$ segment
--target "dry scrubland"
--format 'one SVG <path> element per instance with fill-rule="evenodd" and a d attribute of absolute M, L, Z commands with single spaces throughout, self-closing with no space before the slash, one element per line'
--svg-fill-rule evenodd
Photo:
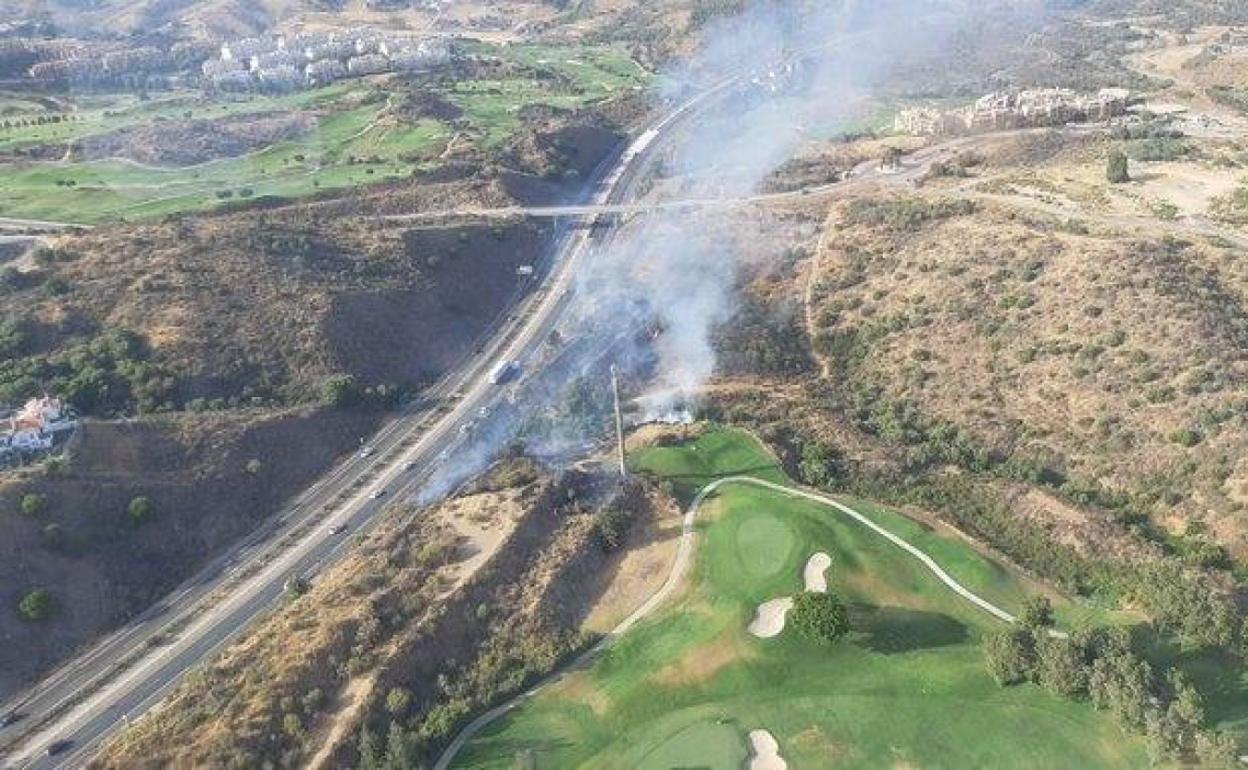
<path fill-rule="evenodd" d="M 53 618 L 41 623 L 26 622 L 10 609 L 0 614 L 0 692 L 10 693 L 100 634 L 147 608 L 216 552 L 256 528 L 289 497 L 301 492 L 338 456 L 356 446 L 360 432 L 375 429 L 380 416 L 293 410 L 270 412 L 245 410 L 231 413 L 169 417 L 143 422 L 89 423 L 74 446 L 75 461 L 63 469 L 34 469 L 6 476 L 0 488 L 0 605 L 13 609 L 33 586 L 50 591 L 54 602 Z M 140 521 L 128 514 L 130 502 L 141 496 L 151 501 L 151 513 Z M 23 498 L 37 494 L 44 502 L 36 513 L 21 513 Z"/>
<path fill-rule="evenodd" d="M 875 219 L 940 205 L 940 199 L 910 197 L 854 202 L 841 209 L 839 228 L 821 262 L 812 297 L 817 343 L 834 359 L 840 374 L 866 387 L 878 386 L 883 398 L 915 403 L 927 414 L 962 426 L 1000 452 L 1029 454 L 1069 476 L 1094 478 L 1114 489 L 1159 489 L 1167 495 L 1154 512 L 1178 531 L 1199 519 L 1243 553 L 1247 436 L 1242 416 L 1248 317 L 1244 315 L 1248 269 L 1231 251 L 1197 240 L 1072 234 L 1051 221 L 1033 219 L 994 202 L 928 223 L 892 225 Z"/>
<path fill-rule="evenodd" d="M 187 766 L 252 767 L 268 760 L 283 765 L 360 766 L 362 751 L 407 767 L 430 759 L 463 718 L 548 671 L 586 641 L 580 629 L 585 618 L 614 609 L 594 605 L 595 597 L 606 592 L 610 606 L 637 600 L 606 588 L 617 571 L 635 572 L 604 546 L 607 510 L 636 523 L 636 545 L 671 507 L 658 493 L 632 489 L 619 493 L 614 480 L 573 473 L 554 480 L 526 460 L 513 458 L 431 510 L 394 509 L 346 560 L 315 581 L 305 595 L 289 597 L 286 604 L 217 660 L 179 686 L 164 709 L 113 741 L 93 765 L 122 768 L 144 761 Z M 643 577 L 623 581 L 643 596 L 649 584 Z"/>

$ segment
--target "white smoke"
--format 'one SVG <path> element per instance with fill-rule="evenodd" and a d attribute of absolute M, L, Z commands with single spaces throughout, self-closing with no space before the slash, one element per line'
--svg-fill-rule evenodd
<path fill-rule="evenodd" d="M 808 139 L 834 135 L 862 117 L 870 98 L 893 71 L 918 66 L 932 57 L 977 14 L 1002 8 L 1019 9 L 1034 2 L 970 2 L 966 0 L 753 0 L 740 15 L 715 22 L 706 29 L 698 53 L 665 73 L 655 94 L 659 113 L 729 79 L 736 84 L 723 104 L 682 129 L 664 164 L 682 197 L 740 199 L 757 193 L 765 179 Z M 711 336 L 716 326 L 731 319 L 737 306 L 738 271 L 744 257 L 725 228 L 690 226 L 696 220 L 676 209 L 659 209 L 629 223 L 606 248 L 593 255 L 578 277 L 576 317 L 561 328 L 569 337 L 601 342 L 584 346 L 577 360 L 564 362 L 569 379 L 597 366 L 606 379 L 605 351 L 622 370 L 650 383 L 650 391 L 636 401 L 653 417 L 688 415 L 717 365 Z M 513 426 L 497 426 L 454 462 L 454 473 L 463 476 L 480 467 L 516 434 Z M 526 392 L 526 409 L 537 410 L 559 397 L 545 383 Z M 564 436 L 560 443 L 566 447 L 588 438 Z"/>
<path fill-rule="evenodd" d="M 932 57 L 960 26 L 967 8 L 960 3 L 929 0 L 895 0 L 806 3 L 756 0 L 739 16 L 723 19 L 708 28 L 699 53 L 664 76 L 661 97 L 673 103 L 731 78 L 743 86 L 725 107 L 703 116 L 680 138 L 667 165 L 679 180 L 680 194 L 691 198 L 744 198 L 758 193 L 765 179 L 811 137 L 832 135 L 862 117 L 870 96 L 891 71 Z M 652 345 L 659 362 L 652 392 L 667 396 L 647 400 L 656 413 L 670 412 L 673 404 L 693 402 L 716 368 L 711 336 L 715 326 L 731 318 L 736 308 L 737 271 L 742 257 L 733 241 L 722 232 L 691 229 L 687 214 L 670 211 L 646 216 L 617 239 L 611 249 L 598 255 L 580 282 L 581 296 L 598 311 L 598 323 L 644 323 L 650 315 L 664 331 Z"/>

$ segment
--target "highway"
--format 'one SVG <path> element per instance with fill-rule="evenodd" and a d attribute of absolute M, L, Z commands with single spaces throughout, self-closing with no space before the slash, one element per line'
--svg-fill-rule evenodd
<path fill-rule="evenodd" d="M 572 300 L 572 284 L 581 264 L 593 255 L 597 236 L 589 229 L 568 229 L 560 234 L 545 267 L 545 283 L 502 315 L 485 345 L 373 438 L 367 447 L 338 466 L 261 529 L 214 560 L 172 594 L 14 700 L 0 706 L 0 716 L 15 712 L 21 719 L 0 729 L 0 762 L 6 767 L 37 769 L 82 766 L 107 736 L 148 712 L 194 666 L 212 656 L 280 601 L 290 576 L 313 576 L 341 556 L 352 537 L 367 531 L 390 500 L 412 494 L 435 473 L 471 427 L 477 414 L 500 398 L 500 388 L 490 384 L 488 373 L 501 362 L 535 359 Z M 598 173 L 591 205 L 620 205 L 638 195 L 644 178 L 676 130 L 736 82 L 728 79 L 668 111 Z"/>

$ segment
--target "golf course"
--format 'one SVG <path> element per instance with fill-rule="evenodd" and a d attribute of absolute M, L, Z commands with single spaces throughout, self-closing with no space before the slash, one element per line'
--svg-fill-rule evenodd
<path fill-rule="evenodd" d="M 748 767 L 759 735 L 775 741 L 781 762 L 795 768 L 966 767 L 1140 767 L 1150 763 L 1145 743 L 1087 704 L 1062 699 L 1032 685 L 1001 688 L 986 673 L 980 640 L 1004 622 L 954 591 L 914 555 L 830 505 L 748 483 L 725 482 L 704 497 L 696 521 L 696 548 L 687 578 L 673 597 L 584 667 L 570 671 L 479 732 L 456 757 L 454 768 L 737 768 Z M 647 449 L 632 457 L 633 469 L 668 480 L 684 506 L 716 478 L 747 476 L 791 486 L 773 459 L 746 433 L 714 429 L 685 444 Z M 857 501 L 844 500 L 853 510 L 929 555 L 955 582 L 1007 612 L 1018 612 L 1025 596 L 1044 590 L 951 534 Z M 826 578 L 826 588 L 848 606 L 852 631 L 831 646 L 808 641 L 790 628 L 765 639 L 746 630 L 762 604 L 801 593 L 811 582 L 811 565 Z M 1060 628 L 1110 620 L 1100 611 L 1051 594 Z M 781 767 L 774 756 L 763 755 L 753 767 Z"/>
<path fill-rule="evenodd" d="M 36 104 L 0 96 L 8 120 L 0 120 L 0 168 L 7 182 L 0 191 L 0 216 L 93 224 L 119 219 L 136 220 L 214 208 L 226 203 L 260 197 L 296 198 L 406 178 L 416 171 L 437 168 L 453 137 L 460 148 L 498 151 L 533 120 L 524 110 L 573 111 L 588 109 L 619 94 L 644 89 L 652 76 L 618 46 L 495 45 L 465 41 L 463 54 L 482 64 L 469 75 L 417 74 L 360 78 L 289 93 L 211 93 L 185 89 L 139 96 L 131 94 L 70 94 L 63 98 L 61 112 L 51 113 Z M 194 143 L 195 137 L 170 130 L 208 120 L 196 131 L 212 133 L 217 125 L 269 121 L 276 117 L 301 118 L 294 128 L 246 150 L 215 155 L 193 163 L 143 161 L 127 154 L 149 149 L 145 145 Z M 145 140 L 103 145 L 111 150 L 94 152 L 91 145 L 121 132 L 147 136 Z M 442 104 L 439 114 L 425 114 L 404 104 L 416 97 Z"/>

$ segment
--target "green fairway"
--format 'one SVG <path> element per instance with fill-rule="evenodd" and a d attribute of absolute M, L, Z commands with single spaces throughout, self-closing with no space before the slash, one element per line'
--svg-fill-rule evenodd
<path fill-rule="evenodd" d="M 768 729 L 779 742 L 781 755 L 795 768 L 846 767 L 1137 767 L 1149 764 L 1143 741 L 1124 734 L 1109 717 L 1031 686 L 1001 689 L 986 674 L 978 641 L 1000 623 L 951 591 L 911 555 L 826 506 L 755 487 L 728 484 L 710 499 L 698 525 L 699 547 L 689 590 L 610 648 L 586 670 L 575 672 L 487 729 L 465 748 L 456 767 L 509 768 L 522 756 L 539 768 L 742 767 L 750 729 Z M 827 583 L 850 607 L 854 630 L 848 640 L 829 648 L 813 645 L 787 632 L 765 641 L 745 631 L 759 603 L 801 591 L 805 561 L 820 550 L 832 556 Z M 751 438 L 733 431 L 711 431 L 689 445 L 650 450 L 633 459 L 635 467 L 669 477 L 683 497 L 719 476 L 743 474 L 780 481 L 777 465 Z M 970 589 L 1014 612 L 1033 587 L 952 536 L 927 529 L 895 514 L 864 506 L 861 512 L 923 547 Z M 1059 615 L 1065 624 L 1090 612 L 1058 599 Z"/>
<path fill-rule="evenodd" d="M 435 166 L 442 150 L 453 135 L 487 149 L 498 148 L 525 127 L 523 108 L 540 105 L 566 109 L 582 109 L 620 92 L 644 87 L 650 77 L 622 48 L 611 46 L 503 46 L 468 44 L 468 53 L 501 59 L 513 65 L 504 75 L 475 78 L 356 79 L 325 87 L 281 95 L 174 92 L 146 100 L 130 94 L 67 96 L 67 108 L 38 123 L 41 105 L 1 94 L 0 154 L 11 154 L 0 166 L 6 183 L 0 189 L 0 216 L 93 224 L 120 218 L 133 220 L 180 212 L 210 209 L 225 203 L 265 196 L 294 198 L 408 177 L 416 170 Z M 66 154 L 72 143 L 123 129 L 204 119 L 249 118 L 296 113 L 309 116 L 314 126 L 309 132 L 237 155 L 185 166 L 143 164 L 126 158 L 71 159 Z M 460 119 L 407 118 L 398 107 L 409 91 L 429 91 L 464 110 Z M 41 148 L 45 151 L 29 160 L 20 154 Z"/>

